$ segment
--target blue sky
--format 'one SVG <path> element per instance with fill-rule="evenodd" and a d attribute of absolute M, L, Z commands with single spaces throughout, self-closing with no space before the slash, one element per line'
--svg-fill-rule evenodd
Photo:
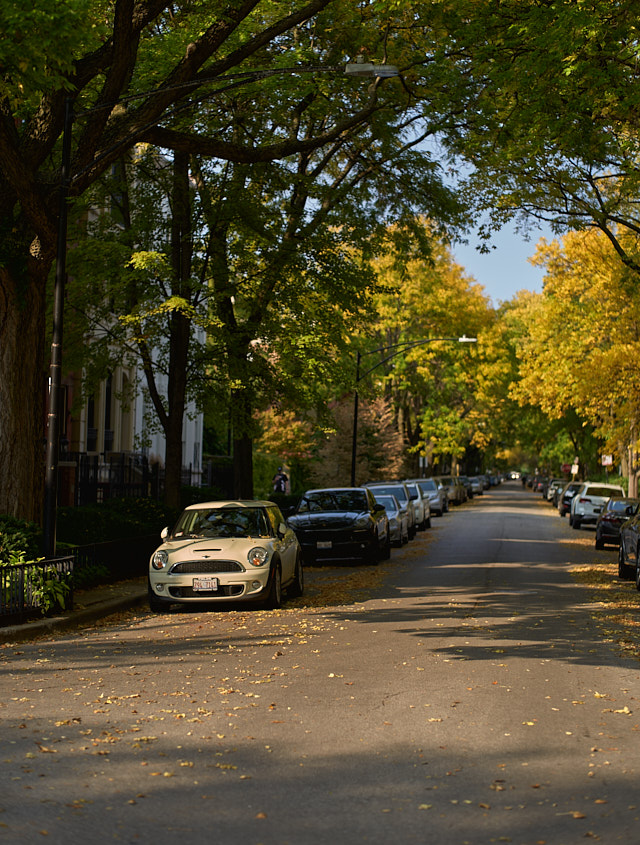
<path fill-rule="evenodd" d="M 455 244 L 451 250 L 456 261 L 465 268 L 466 274 L 473 277 L 482 285 L 496 307 L 500 301 L 510 300 L 519 290 L 541 291 L 544 269 L 532 266 L 527 259 L 535 253 L 536 242 L 543 236 L 549 240 L 553 238 L 549 229 L 530 231 L 527 241 L 524 235 L 507 226 L 494 236 L 492 244 L 495 248 L 489 254 L 481 254 L 475 248 L 480 239 L 470 234 L 468 244 Z"/>

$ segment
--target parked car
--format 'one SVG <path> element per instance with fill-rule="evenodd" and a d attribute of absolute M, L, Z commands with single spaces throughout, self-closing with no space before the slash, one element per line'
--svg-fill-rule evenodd
<path fill-rule="evenodd" d="M 473 495 L 483 495 L 485 490 L 484 484 L 482 480 L 479 476 L 470 476 L 469 480 L 471 484 Z"/>
<path fill-rule="evenodd" d="M 449 502 L 459 506 L 467 500 L 466 488 L 459 482 L 458 477 L 449 475 L 450 476 L 439 476 L 440 480 L 447 490 Z"/>
<path fill-rule="evenodd" d="M 465 475 L 458 475 L 458 481 L 462 484 L 465 489 L 467 495 L 467 499 L 472 499 L 474 494 L 473 495 L 473 490 L 471 482 L 469 478 Z"/>
<path fill-rule="evenodd" d="M 557 508 L 561 517 L 565 517 L 568 512 L 569 514 L 571 507 L 571 501 L 578 489 L 582 486 L 582 482 L 569 482 L 563 489 L 559 495 Z"/>
<path fill-rule="evenodd" d="M 392 544 L 399 547 L 407 543 L 409 539 L 408 526 L 408 515 L 406 507 L 402 506 L 394 494 L 375 494 L 376 501 L 384 506 L 386 511 L 389 522 L 390 539 Z"/>
<path fill-rule="evenodd" d="M 640 503 L 640 499 L 636 498 L 622 497 L 609 499 L 599 515 L 596 524 L 595 549 L 603 549 L 606 544 L 620 545 L 620 526 L 637 513 Z"/>
<path fill-rule="evenodd" d="M 417 526 L 415 519 L 415 511 L 411 504 L 411 496 L 407 485 L 403 482 L 369 482 L 362 486 L 373 491 L 375 495 L 382 493 L 395 495 L 398 500 L 407 510 L 409 521 L 409 538 L 412 539 L 416 536 Z"/>
<path fill-rule="evenodd" d="M 302 595 L 304 585 L 301 548 L 293 530 L 287 526 L 278 506 L 271 502 L 246 500 L 242 501 L 213 501 L 190 506 L 185 509 L 172 529 L 166 528 L 161 533 L 162 543 L 150 558 L 148 579 L 149 605 L 152 611 L 161 612 L 174 603 L 188 604 L 202 602 L 242 602 L 257 601 L 272 609 L 281 606 L 283 588 L 292 596 Z"/>
<path fill-rule="evenodd" d="M 637 576 L 638 566 L 638 560 L 640 549 L 640 512 L 637 512 L 634 516 L 625 521 L 620 527 L 619 549 L 618 556 L 618 574 L 620 578 L 630 579 L 636 577 L 636 584 L 638 584 Z"/>
<path fill-rule="evenodd" d="M 408 479 L 406 484 L 413 483 L 418 485 L 424 494 L 428 497 L 431 513 L 441 517 L 449 508 L 447 492 L 440 479 L 436 477 L 431 478 L 415 479 Z"/>
<path fill-rule="evenodd" d="M 546 488 L 545 497 L 547 500 L 553 503 L 555 498 L 554 506 L 557 506 L 557 495 L 567 483 L 565 479 L 561 478 L 551 478 Z"/>
<path fill-rule="evenodd" d="M 430 527 L 431 523 L 430 517 L 431 517 L 429 498 L 415 482 L 404 481 L 409 491 L 411 500 L 411 504 L 414 510 L 414 521 L 418 530 L 424 530 Z"/>
<path fill-rule="evenodd" d="M 612 484 L 587 482 L 581 486 L 572 499 L 571 504 L 569 522 L 574 529 L 578 529 L 583 525 L 596 523 L 598 517 L 609 498 L 625 497 L 625 492 L 621 486 Z"/>
<path fill-rule="evenodd" d="M 302 496 L 294 512 L 288 519 L 288 524 L 295 532 L 302 548 L 304 559 L 309 562 L 322 558 L 342 558 L 355 557 L 364 562 L 375 564 L 380 560 L 389 558 L 391 542 L 388 517 L 384 506 L 376 501 L 373 492 L 365 488 L 324 488 L 308 490 Z"/>

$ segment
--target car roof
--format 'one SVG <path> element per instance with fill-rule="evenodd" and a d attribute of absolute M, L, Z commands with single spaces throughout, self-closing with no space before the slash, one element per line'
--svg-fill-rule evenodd
<path fill-rule="evenodd" d="M 304 495 L 309 493 L 326 492 L 335 492 L 354 491 L 358 491 L 362 493 L 363 487 L 352 487 L 336 487 L 316 488 L 312 488 L 305 491 Z"/>
<path fill-rule="evenodd" d="M 205 501 L 187 506 L 184 510 L 191 510 L 204 508 L 219 509 L 230 507 L 239 507 L 243 508 L 277 506 L 274 502 L 263 500 L 240 500 L 235 500 Z"/>

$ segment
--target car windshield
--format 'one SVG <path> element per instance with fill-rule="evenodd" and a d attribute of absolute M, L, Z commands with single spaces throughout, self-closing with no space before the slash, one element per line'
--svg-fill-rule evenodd
<path fill-rule="evenodd" d="M 374 490 L 374 495 L 380 493 L 384 493 L 395 496 L 400 502 L 407 503 L 408 499 L 407 492 L 403 486 L 389 485 L 391 486 L 376 486 Z"/>
<path fill-rule="evenodd" d="M 590 496 L 594 496 L 608 498 L 619 497 L 623 495 L 622 491 L 617 490 L 606 487 L 594 486 L 589 486 L 583 495 Z"/>
<path fill-rule="evenodd" d="M 608 511 L 619 512 L 625 512 L 628 507 L 635 509 L 636 503 L 627 501 L 626 499 L 611 499 L 607 504 L 606 508 Z"/>
<path fill-rule="evenodd" d="M 179 519 L 173 532 L 173 538 L 231 538 L 264 537 L 272 536 L 270 525 L 263 508 L 229 507 L 221 508 L 208 508 L 185 510 Z"/>
<path fill-rule="evenodd" d="M 387 511 L 393 511 L 397 510 L 398 505 L 396 500 L 391 496 L 387 496 L 383 495 L 381 496 L 376 496 L 376 501 L 384 506 Z"/>
<path fill-rule="evenodd" d="M 306 493 L 301 501 L 298 510 L 300 512 L 342 512 L 346 511 L 361 512 L 368 510 L 367 500 L 365 492 L 346 490 L 324 490 Z"/>
<path fill-rule="evenodd" d="M 431 480 L 427 480 L 421 481 L 419 483 L 420 488 L 425 492 L 428 491 L 433 491 L 437 490 L 435 482 Z"/>

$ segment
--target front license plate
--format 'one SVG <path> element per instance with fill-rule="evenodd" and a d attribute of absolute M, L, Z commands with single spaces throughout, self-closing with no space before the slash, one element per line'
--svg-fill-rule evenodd
<path fill-rule="evenodd" d="M 219 578 L 194 578 L 192 584 L 193 591 L 217 591 L 219 586 Z"/>
<path fill-rule="evenodd" d="M 332 541 L 317 541 L 317 549 L 331 549 L 332 547 Z"/>

